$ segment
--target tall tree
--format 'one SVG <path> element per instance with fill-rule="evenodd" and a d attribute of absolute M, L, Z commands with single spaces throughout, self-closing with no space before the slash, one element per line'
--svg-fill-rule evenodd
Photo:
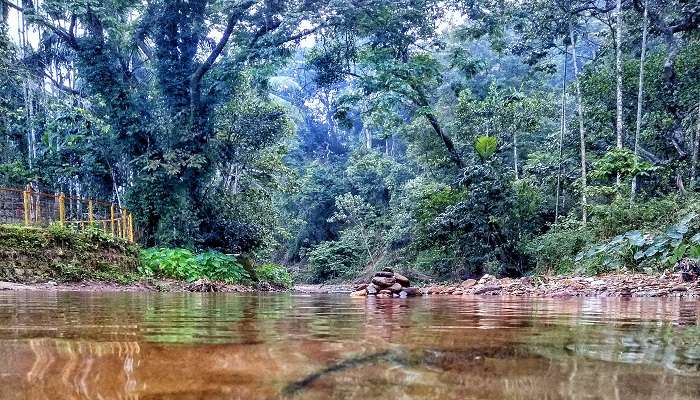
<path fill-rule="evenodd" d="M 615 12 L 616 18 L 615 40 L 616 78 L 616 146 L 619 150 L 623 148 L 623 99 L 622 62 L 622 41 L 623 25 L 622 0 L 617 0 Z M 616 183 L 618 187 L 620 184 L 620 173 L 618 172 L 616 176 Z"/>
<path fill-rule="evenodd" d="M 642 41 L 641 46 L 638 85 L 638 92 L 636 118 L 636 125 L 634 142 L 634 146 L 635 164 L 639 153 L 639 141 L 642 123 L 642 113 L 644 94 L 644 66 L 646 57 L 648 26 L 648 0 L 645 3 L 643 16 Z M 637 176 L 635 175 L 632 179 L 631 195 L 633 199 L 637 190 Z"/>
<path fill-rule="evenodd" d="M 576 97 L 579 127 L 580 149 L 581 177 L 581 205 L 582 221 L 584 225 L 587 223 L 587 169 L 586 146 L 586 138 L 584 122 L 583 104 L 582 100 L 579 76 L 575 36 L 570 24 L 569 26 L 569 32 L 572 51 Z"/>

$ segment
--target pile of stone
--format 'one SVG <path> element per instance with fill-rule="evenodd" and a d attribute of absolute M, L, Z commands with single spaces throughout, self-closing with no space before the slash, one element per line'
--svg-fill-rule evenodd
<path fill-rule="evenodd" d="M 373 296 L 380 298 L 420 296 L 421 292 L 417 287 L 411 287 L 409 279 L 387 267 L 382 269 L 382 271 L 376 272 L 370 283 L 357 285 L 351 295 L 356 297 Z"/>

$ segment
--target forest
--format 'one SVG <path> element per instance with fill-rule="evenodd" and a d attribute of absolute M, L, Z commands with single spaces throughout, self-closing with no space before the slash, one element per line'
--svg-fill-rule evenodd
<path fill-rule="evenodd" d="M 30 185 L 37 190 L 113 201 L 129 209 L 143 234 L 142 245 L 149 254 L 236 254 L 268 266 L 283 265 L 299 280 L 311 282 L 348 281 L 383 267 L 394 267 L 417 279 L 457 280 L 487 274 L 516 277 L 536 273 L 593 274 L 616 271 L 662 271 L 685 259 L 700 259 L 700 0 L 0 0 L 0 187 L 21 188 Z"/>

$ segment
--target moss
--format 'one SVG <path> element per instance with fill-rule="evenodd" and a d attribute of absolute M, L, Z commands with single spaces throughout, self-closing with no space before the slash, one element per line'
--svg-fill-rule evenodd
<path fill-rule="evenodd" d="M 65 282 L 91 279 L 126 283 L 135 279 L 139 265 L 139 246 L 106 235 L 97 230 L 88 229 L 80 234 L 59 226 L 44 228 L 0 225 L 0 280 L 19 282 L 38 282 L 52 280 Z"/>

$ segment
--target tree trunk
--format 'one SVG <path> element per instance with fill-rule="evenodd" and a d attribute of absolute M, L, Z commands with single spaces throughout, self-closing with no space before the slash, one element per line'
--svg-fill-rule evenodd
<path fill-rule="evenodd" d="M 514 129 L 513 134 L 513 156 L 514 170 L 515 180 L 519 179 L 518 162 L 518 148 L 517 133 Z"/>
<path fill-rule="evenodd" d="M 623 146 L 623 109 L 622 86 L 622 49 L 621 45 L 622 39 L 622 0 L 617 0 L 616 11 L 616 33 L 615 37 L 616 43 L 616 136 L 616 147 L 621 150 Z M 619 188 L 620 183 L 620 174 L 618 171 L 616 178 L 616 183 Z"/>
<path fill-rule="evenodd" d="M 558 169 L 556 189 L 555 206 L 555 222 L 554 220 L 555 227 L 558 222 L 561 185 L 563 149 L 563 143 L 564 133 L 566 129 L 565 107 L 566 105 L 566 88 L 567 70 L 568 46 L 565 46 L 564 54 L 565 56 L 563 66 L 562 95 L 561 93 L 561 117 L 560 130 L 558 155 Z"/>
<path fill-rule="evenodd" d="M 426 113 L 425 115 L 431 125 L 436 133 L 442 140 L 449 154 L 451 159 L 455 164 L 460 169 L 464 167 L 463 162 L 456 149 L 453 142 L 449 136 L 445 134 L 440 125 L 436 117 L 431 113 Z"/>
<path fill-rule="evenodd" d="M 639 139 L 641 127 L 643 99 L 644 79 L 644 68 L 646 52 L 648 27 L 648 2 L 645 2 L 645 7 L 643 17 L 643 27 L 639 74 L 637 110 L 636 115 L 636 126 L 634 144 L 635 165 L 636 165 L 639 148 Z M 631 191 L 631 199 L 633 199 L 637 190 L 637 175 L 633 176 Z"/>
<path fill-rule="evenodd" d="M 690 180 L 691 184 L 691 189 L 694 189 L 697 183 L 697 171 L 699 158 L 700 148 L 700 101 L 698 104 L 698 112 L 697 116 L 695 137 L 694 139 L 692 156 L 691 165 L 691 176 Z"/>
<path fill-rule="evenodd" d="M 582 180 L 581 195 L 582 221 L 585 226 L 587 222 L 587 198 L 586 194 L 587 184 L 587 167 L 585 130 L 583 116 L 583 111 L 582 98 L 579 78 L 578 73 L 576 46 L 573 31 L 569 24 L 569 31 L 572 48 L 572 52 L 574 71 L 574 76 L 576 92 L 576 100 L 579 124 L 580 142 L 581 172 L 581 178 Z"/>

